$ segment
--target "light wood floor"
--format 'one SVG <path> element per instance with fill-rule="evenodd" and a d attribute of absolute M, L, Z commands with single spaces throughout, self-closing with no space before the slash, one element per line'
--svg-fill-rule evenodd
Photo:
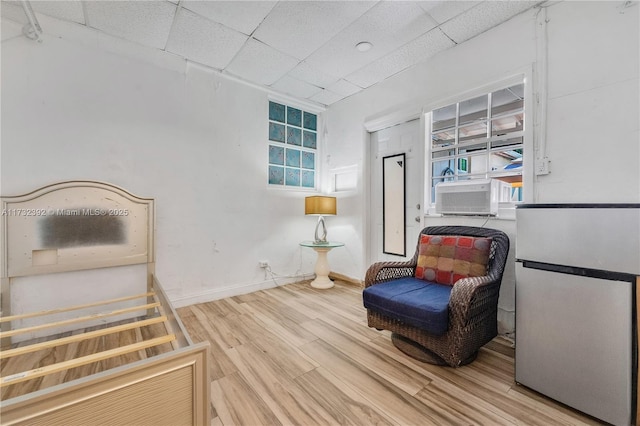
<path fill-rule="evenodd" d="M 499 337 L 482 349 L 476 361 L 458 369 L 429 365 L 414 360 L 399 352 L 390 342 L 390 334 L 367 328 L 360 287 L 336 281 L 336 287 L 328 290 L 314 290 L 306 283 L 299 283 L 217 301 L 180 308 L 178 312 L 194 341 L 210 341 L 211 347 L 210 360 L 212 425 L 387 425 L 476 425 L 570 425 L 599 424 L 593 420 L 514 383 L 514 351 L 508 341 Z"/>
<path fill-rule="evenodd" d="M 166 335 L 167 331 L 163 324 L 156 324 L 110 334 L 73 343 L 49 347 L 33 352 L 10 358 L 5 358 L 0 361 L 0 371 L 3 377 L 9 376 L 34 369 L 38 369 L 62 362 L 135 343 L 157 337 Z M 173 350 L 169 343 L 87 364 L 55 373 L 3 387 L 0 392 L 0 399 L 4 400 L 16 397 L 103 371 L 163 353 Z M 13 347 L 23 347 L 30 344 L 43 342 L 102 329 L 131 322 L 127 320 L 83 329 L 16 344 Z"/>

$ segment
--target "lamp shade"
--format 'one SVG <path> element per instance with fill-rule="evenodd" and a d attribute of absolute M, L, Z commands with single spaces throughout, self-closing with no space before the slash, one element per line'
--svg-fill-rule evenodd
<path fill-rule="evenodd" d="M 336 198 L 328 196 L 311 196 L 305 198 L 305 215 L 336 215 L 337 213 Z"/>

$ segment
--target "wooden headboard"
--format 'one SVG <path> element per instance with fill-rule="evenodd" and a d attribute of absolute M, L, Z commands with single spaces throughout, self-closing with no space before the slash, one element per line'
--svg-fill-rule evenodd
<path fill-rule="evenodd" d="M 2 277 L 7 278 L 39 274 L 154 262 L 154 200 L 135 196 L 116 186 L 106 183 L 90 181 L 69 181 L 49 185 L 25 195 L 2 197 L 2 230 L 3 236 Z"/>
<path fill-rule="evenodd" d="M 155 272 L 154 235 L 154 200 L 135 196 L 123 189 L 107 183 L 92 181 L 66 181 L 46 186 L 24 195 L 1 197 L 2 219 L 0 231 L 1 235 L 2 253 L 0 257 L 2 316 L 11 315 L 11 293 L 12 281 L 20 277 L 139 264 L 146 264 L 147 292 L 153 287 L 153 276 Z M 3 332 L 7 329 L 9 323 L 2 323 Z"/>

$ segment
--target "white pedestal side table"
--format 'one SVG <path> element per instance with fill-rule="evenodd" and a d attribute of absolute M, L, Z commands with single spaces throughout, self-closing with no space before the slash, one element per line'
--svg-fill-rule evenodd
<path fill-rule="evenodd" d="M 313 249 L 317 252 L 317 259 L 315 267 L 315 271 L 316 277 L 310 284 L 312 287 L 320 289 L 327 289 L 333 287 L 334 283 L 329 278 L 330 269 L 327 257 L 327 254 L 331 249 L 344 246 L 344 243 L 338 242 L 315 243 L 314 241 L 304 241 L 299 244 L 305 247 L 309 247 Z"/>

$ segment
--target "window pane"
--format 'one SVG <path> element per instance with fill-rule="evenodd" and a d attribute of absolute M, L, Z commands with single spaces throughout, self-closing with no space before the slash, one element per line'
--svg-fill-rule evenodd
<path fill-rule="evenodd" d="M 276 146 L 270 145 L 269 148 L 269 163 L 272 164 L 280 165 L 284 165 L 284 148 Z"/>
<path fill-rule="evenodd" d="M 298 128 L 287 126 L 287 143 L 290 144 L 300 146 L 302 143 L 302 130 Z"/>
<path fill-rule="evenodd" d="M 301 155 L 299 150 L 291 149 L 287 149 L 286 152 L 286 165 L 292 167 L 298 167 L 299 169 L 300 165 Z"/>
<path fill-rule="evenodd" d="M 317 116 L 314 114 L 306 112 L 304 112 L 304 118 L 303 120 L 304 128 L 312 130 L 317 130 Z"/>
<path fill-rule="evenodd" d="M 525 139 L 521 136 L 519 137 L 502 139 L 496 140 L 492 140 L 491 145 L 492 148 L 496 148 L 505 147 L 509 146 L 515 149 L 520 149 L 521 151 Z"/>
<path fill-rule="evenodd" d="M 316 133 L 314 132 L 304 131 L 303 136 L 303 146 L 306 148 L 316 149 Z"/>
<path fill-rule="evenodd" d="M 490 157 L 491 167 L 491 171 L 500 171 L 521 172 L 523 163 L 522 161 L 523 159 L 522 153 L 515 150 L 504 150 L 500 151 L 492 152 Z"/>
<path fill-rule="evenodd" d="M 447 159 L 449 160 L 434 161 L 432 164 L 432 176 L 435 178 L 439 176 L 454 176 L 455 159 Z M 450 180 L 452 179 L 447 179 Z"/>
<path fill-rule="evenodd" d="M 437 158 L 449 157 L 453 157 L 455 153 L 455 150 L 451 149 L 446 149 L 448 150 L 434 151 L 432 154 L 432 158 L 436 159 Z"/>
<path fill-rule="evenodd" d="M 288 124 L 300 127 L 302 126 L 302 111 L 291 107 L 287 107 L 287 122 Z"/>
<path fill-rule="evenodd" d="M 481 151 L 485 151 L 487 147 L 487 146 L 486 142 L 480 142 L 482 143 L 473 144 L 465 146 L 459 148 L 458 153 L 461 154 L 477 153 Z"/>
<path fill-rule="evenodd" d="M 315 185 L 314 171 L 306 170 L 302 170 L 301 173 L 301 185 L 302 187 L 313 188 Z"/>
<path fill-rule="evenodd" d="M 492 120 L 492 135 L 497 136 L 519 131 L 523 131 L 524 114 L 521 112 L 516 114 L 504 116 L 499 117 Z"/>
<path fill-rule="evenodd" d="M 455 126 L 456 110 L 456 104 L 454 104 L 433 111 L 432 116 L 432 131 L 440 130 L 446 128 Z"/>
<path fill-rule="evenodd" d="M 483 95 L 476 98 L 460 102 L 459 125 L 479 121 L 486 120 L 487 118 L 488 95 Z"/>
<path fill-rule="evenodd" d="M 269 184 L 284 185 L 284 167 L 269 166 Z"/>
<path fill-rule="evenodd" d="M 493 117 L 522 111 L 524 107 L 524 84 L 520 84 L 501 90 L 492 93 L 492 115 Z"/>
<path fill-rule="evenodd" d="M 270 122 L 269 125 L 269 140 L 280 142 L 284 143 L 285 139 L 285 126 L 280 124 Z"/>
<path fill-rule="evenodd" d="M 480 138 L 486 138 L 487 129 L 487 125 L 486 121 L 469 124 L 465 126 L 458 129 L 459 134 L 458 137 L 458 143 Z"/>
<path fill-rule="evenodd" d="M 302 162 L 302 168 L 309 169 L 315 169 L 315 154 L 311 152 L 303 151 L 301 160 Z"/>
<path fill-rule="evenodd" d="M 466 174 L 470 175 L 471 174 L 475 174 L 480 175 L 478 177 L 486 177 L 485 175 L 487 172 L 487 155 L 470 155 L 460 158 L 465 158 L 467 161 L 467 167 L 468 169 Z"/>
<path fill-rule="evenodd" d="M 432 134 L 432 145 L 434 148 L 453 145 L 455 142 L 455 128 L 451 128 Z"/>
<path fill-rule="evenodd" d="M 285 185 L 290 186 L 300 186 L 300 169 L 288 168 L 286 169 L 285 178 Z"/>
<path fill-rule="evenodd" d="M 272 120 L 281 122 L 285 122 L 285 106 L 274 102 L 269 101 L 269 119 Z"/>

